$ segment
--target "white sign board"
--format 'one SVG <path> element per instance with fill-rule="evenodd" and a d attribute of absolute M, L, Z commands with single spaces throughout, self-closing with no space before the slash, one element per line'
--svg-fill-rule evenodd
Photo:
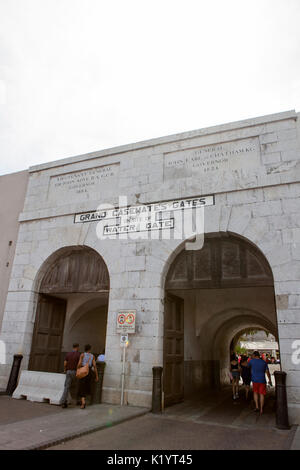
<path fill-rule="evenodd" d="M 121 334 L 120 339 L 120 346 L 122 347 L 126 347 L 126 346 L 128 342 L 128 334 Z"/>
<path fill-rule="evenodd" d="M 117 315 L 117 332 L 124 334 L 129 333 L 135 333 L 136 314 L 136 310 L 120 310 Z"/>
<path fill-rule="evenodd" d="M 103 235 L 126 233 L 131 232 L 140 232 L 169 229 L 174 229 L 174 211 L 180 211 L 199 208 L 215 204 L 214 196 L 210 195 L 177 200 L 174 200 L 135 206 L 122 207 L 111 209 L 74 214 L 74 223 L 100 222 L 103 223 Z"/>

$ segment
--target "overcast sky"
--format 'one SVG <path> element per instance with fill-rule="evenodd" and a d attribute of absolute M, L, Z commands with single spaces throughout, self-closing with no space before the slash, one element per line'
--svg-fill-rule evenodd
<path fill-rule="evenodd" d="M 300 0 L 57 0 L 0 0 L 0 174 L 26 169 L 32 165 L 137 141 L 292 109 L 300 110 Z"/>

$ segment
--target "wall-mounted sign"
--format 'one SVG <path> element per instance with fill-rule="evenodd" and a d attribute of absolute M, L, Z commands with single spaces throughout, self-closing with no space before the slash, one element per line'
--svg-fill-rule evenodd
<path fill-rule="evenodd" d="M 126 347 L 128 344 L 128 334 L 121 334 L 120 339 L 120 346 L 122 347 Z"/>
<path fill-rule="evenodd" d="M 74 223 L 79 223 L 96 222 L 101 223 L 103 236 L 123 234 L 126 233 L 175 229 L 175 220 L 176 212 L 200 208 L 210 205 L 214 205 L 214 195 L 209 196 L 205 196 L 168 201 L 142 205 L 137 206 L 123 207 L 75 214 Z"/>
<path fill-rule="evenodd" d="M 136 314 L 136 310 L 122 310 L 118 312 L 117 317 L 117 332 L 124 334 L 129 333 L 135 333 Z"/>

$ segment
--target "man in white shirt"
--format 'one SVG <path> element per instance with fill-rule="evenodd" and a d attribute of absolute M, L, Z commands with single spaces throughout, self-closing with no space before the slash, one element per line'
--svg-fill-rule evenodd
<path fill-rule="evenodd" d="M 105 350 L 102 350 L 101 354 L 97 357 L 97 362 L 105 362 Z"/>

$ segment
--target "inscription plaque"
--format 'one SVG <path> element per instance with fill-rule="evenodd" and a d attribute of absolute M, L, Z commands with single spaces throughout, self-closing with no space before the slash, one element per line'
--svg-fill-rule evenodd
<path fill-rule="evenodd" d="M 84 170 L 57 175 L 50 178 L 49 197 L 57 199 L 60 196 L 66 197 L 73 196 L 71 197 L 81 196 L 85 194 L 95 193 L 99 194 L 102 188 L 107 188 L 116 182 L 119 172 L 119 163 L 115 164 L 107 165 Z"/>
<path fill-rule="evenodd" d="M 164 156 L 164 175 L 165 179 L 177 177 L 186 177 L 194 175 L 213 175 L 217 176 L 218 173 L 228 171 L 245 170 L 255 168 L 261 165 L 260 158 L 260 151 L 258 138 L 251 138 L 211 145 L 167 153 Z"/>

